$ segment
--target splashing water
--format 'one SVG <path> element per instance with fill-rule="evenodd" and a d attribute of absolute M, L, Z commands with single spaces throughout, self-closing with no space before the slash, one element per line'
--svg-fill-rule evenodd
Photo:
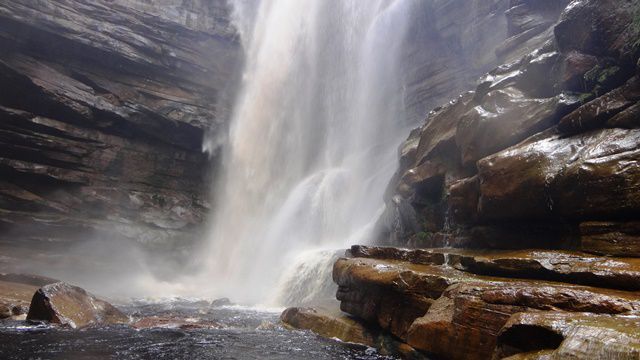
<path fill-rule="evenodd" d="M 322 289 L 327 285 L 292 280 L 291 271 L 300 278 L 321 276 L 330 277 L 330 271 L 316 269 L 311 263 L 327 268 L 336 252 L 326 250 L 343 248 L 350 244 L 370 241 L 374 224 L 382 208 L 384 190 L 397 165 L 396 147 L 409 131 L 404 110 L 400 56 L 409 16 L 415 0 L 346 0 L 336 1 L 314 0 L 279 0 L 254 2 L 237 0 L 235 4 L 236 21 L 243 40 L 246 56 L 242 87 L 235 104 L 223 178 L 215 193 L 216 205 L 209 238 L 207 277 L 217 296 L 228 296 L 243 303 L 292 302 L 309 299 L 317 288 Z"/>

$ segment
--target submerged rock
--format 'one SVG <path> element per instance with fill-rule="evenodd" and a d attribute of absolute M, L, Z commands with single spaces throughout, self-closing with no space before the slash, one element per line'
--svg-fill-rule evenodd
<path fill-rule="evenodd" d="M 310 330 L 324 337 L 331 338 L 336 338 L 346 342 L 350 342 L 362 344 L 370 346 L 376 346 L 377 334 L 369 329 L 363 324 L 354 319 L 344 315 L 336 314 L 312 308 L 287 308 L 281 315 L 281 321 L 285 324 L 297 329 L 305 329 Z"/>
<path fill-rule="evenodd" d="M 480 184 L 479 215 L 485 220 L 574 218 L 628 217 L 640 210 L 640 130 L 603 129 L 567 138 L 554 134 L 538 139 L 534 138 L 529 141 L 478 161 Z"/>
<path fill-rule="evenodd" d="M 37 290 L 33 297 L 26 320 L 41 321 L 46 321 L 55 324 L 65 325 L 74 328 L 82 328 L 90 325 L 107 324 L 123 324 L 128 323 L 129 318 L 112 305 L 89 294 L 84 289 L 61 282 L 46 285 Z"/>
<path fill-rule="evenodd" d="M 185 330 L 190 329 L 219 329 L 224 327 L 222 325 L 214 321 L 198 319 L 199 318 L 188 318 L 164 316 L 150 316 L 138 320 L 131 324 L 131 326 L 137 329 L 167 328 L 170 329 L 181 329 Z"/>

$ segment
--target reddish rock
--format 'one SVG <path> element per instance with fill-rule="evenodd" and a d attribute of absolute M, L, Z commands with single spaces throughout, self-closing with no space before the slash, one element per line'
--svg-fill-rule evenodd
<path fill-rule="evenodd" d="M 458 269 L 479 274 L 516 278 L 550 280 L 624 290 L 636 291 L 640 290 L 640 259 L 624 258 L 611 258 L 592 256 L 584 253 L 555 250 L 486 251 L 485 251 L 451 250 L 448 255 L 449 263 Z M 447 249 L 433 251 L 447 252 Z"/>
<path fill-rule="evenodd" d="M 339 286 L 336 298 L 341 301 L 340 310 L 372 323 L 376 324 L 402 339 L 411 324 L 418 317 L 424 315 L 431 304 L 447 287 L 465 277 L 462 273 L 444 268 L 427 265 L 417 265 L 389 260 L 381 260 L 357 258 L 353 259 L 340 259 L 335 263 L 333 271 L 333 279 Z"/>
<path fill-rule="evenodd" d="M 554 28 L 556 41 L 561 51 L 577 50 L 583 53 L 599 56 L 609 56 L 620 58 L 624 61 L 632 61 L 633 44 L 637 36 L 637 30 L 632 25 L 637 12 L 637 5 L 633 1 L 601 0 L 573 2 L 562 15 L 560 21 Z"/>
<path fill-rule="evenodd" d="M 36 275 L 26 274 L 19 274 L 10 273 L 6 274 L 0 274 L 0 319 L 4 318 L 13 317 L 26 316 L 33 295 L 38 289 L 38 287 L 58 282 L 58 280 Z"/>
<path fill-rule="evenodd" d="M 421 202 L 425 199 L 437 199 L 441 197 L 443 192 L 445 169 L 442 165 L 432 163 L 428 161 L 420 165 L 405 172 L 401 178 L 396 192 L 405 198 L 417 197 L 414 201 Z"/>
<path fill-rule="evenodd" d="M 559 286 L 550 284 L 536 285 L 524 282 L 490 282 L 476 283 L 470 282 L 454 285 L 445 291 L 442 297 L 435 301 L 425 316 L 416 319 L 407 333 L 408 344 L 431 355 L 449 359 L 488 359 L 492 356 L 501 330 L 513 314 L 528 311 L 532 309 L 541 310 L 560 309 L 571 312 L 580 312 L 584 311 L 607 314 L 617 314 L 639 310 L 640 300 L 631 293 L 617 292 L 610 293 L 592 288 Z"/>
<path fill-rule="evenodd" d="M 552 126 L 575 104 L 576 100 L 562 96 L 543 99 L 533 99 L 529 98 L 516 88 L 508 88 L 489 92 L 484 98 L 480 105 L 470 110 L 461 121 L 457 129 L 456 140 L 461 152 L 463 164 L 472 164 L 480 159 L 517 143 L 536 133 L 544 130 Z"/>
<path fill-rule="evenodd" d="M 560 80 L 559 82 L 561 89 L 565 90 L 580 91 L 584 91 L 584 75 L 598 65 L 598 58 L 594 56 L 581 53 L 577 51 L 571 51 L 565 55 L 560 70 Z"/>
<path fill-rule="evenodd" d="M 346 342 L 358 343 L 370 346 L 376 346 L 378 334 L 370 330 L 363 324 L 354 319 L 338 313 L 334 314 L 326 311 L 310 308 L 287 308 L 281 315 L 281 321 L 285 324 L 297 329 L 301 329 L 310 330 L 326 338 L 336 338 Z"/>
<path fill-rule="evenodd" d="M 636 316 L 610 316 L 585 313 L 547 312 L 526 312 L 513 315 L 500 332 L 497 348 L 493 359 L 499 359 L 507 356 L 511 359 L 599 359 L 603 358 L 614 359 L 638 359 L 640 355 L 640 319 Z M 544 354 L 544 357 L 534 357 L 535 353 Z"/>

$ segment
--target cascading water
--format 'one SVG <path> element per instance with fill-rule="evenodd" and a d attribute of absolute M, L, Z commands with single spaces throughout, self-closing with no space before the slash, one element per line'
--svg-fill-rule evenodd
<path fill-rule="evenodd" d="M 304 274 L 329 278 L 330 260 L 336 251 L 320 251 L 370 241 L 373 226 L 383 207 L 383 192 L 396 167 L 398 145 L 408 132 L 403 100 L 401 49 L 414 0 L 346 0 L 336 1 L 314 0 L 283 0 L 261 1 L 256 4 L 238 0 L 235 4 L 236 17 L 247 55 L 241 90 L 236 101 L 225 159 L 223 178 L 216 191 L 216 205 L 209 238 L 207 277 L 217 296 L 227 296 L 244 303 L 289 302 L 306 301 L 327 284 L 306 282 Z M 283 277 L 288 270 L 299 280 Z M 284 286 L 289 295 L 279 294 Z"/>

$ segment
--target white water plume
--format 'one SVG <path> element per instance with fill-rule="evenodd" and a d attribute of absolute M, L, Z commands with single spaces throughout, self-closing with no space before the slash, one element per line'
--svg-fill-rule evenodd
<path fill-rule="evenodd" d="M 310 287 L 303 282 L 291 281 L 291 274 L 283 277 L 287 269 L 316 276 L 329 276 L 330 272 L 316 271 L 306 266 L 315 255 L 318 266 L 327 266 L 335 251 L 309 252 L 313 250 L 340 249 L 352 244 L 370 241 L 372 228 L 383 205 L 383 192 L 397 165 L 397 146 L 409 131 L 404 108 L 400 56 L 414 0 L 276 0 L 255 2 L 238 0 L 235 4 L 237 23 L 245 46 L 246 60 L 242 86 L 234 108 L 223 178 L 215 192 L 215 209 L 210 233 L 206 277 L 216 296 L 226 296 L 244 303 L 264 303 L 272 299 L 289 302 L 296 300 L 278 293 L 282 291 L 301 292 L 298 297 L 309 298 L 309 292 L 277 287 Z"/>

